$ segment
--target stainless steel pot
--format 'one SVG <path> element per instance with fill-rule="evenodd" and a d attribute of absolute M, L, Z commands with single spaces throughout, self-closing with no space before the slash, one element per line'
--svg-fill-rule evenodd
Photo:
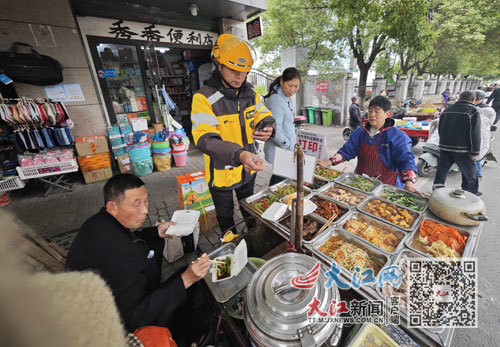
<path fill-rule="evenodd" d="M 481 221 L 487 221 L 485 202 L 475 195 L 469 192 L 458 189 L 444 188 L 434 190 L 428 202 L 428 207 L 433 214 L 446 221 L 460 225 L 478 225 Z"/>
<path fill-rule="evenodd" d="M 328 289 L 325 288 L 325 269 L 322 265 L 316 284 L 310 289 L 299 289 L 292 286 L 290 281 L 293 277 L 307 274 L 319 261 L 303 254 L 293 253 L 287 253 L 276 257 L 267 262 L 255 273 L 246 289 L 244 304 L 244 314 L 245 324 L 253 342 L 258 346 L 270 346 L 274 347 L 287 346 L 336 346 L 341 337 L 342 325 L 331 322 L 325 323 L 310 322 L 306 313 L 310 310 L 309 306 L 315 296 L 321 303 L 319 308 L 327 313 L 332 300 L 340 301 L 340 295 L 335 283 Z"/>

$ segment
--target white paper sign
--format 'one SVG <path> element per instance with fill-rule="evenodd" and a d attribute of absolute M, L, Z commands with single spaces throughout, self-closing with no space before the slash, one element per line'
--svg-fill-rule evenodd
<path fill-rule="evenodd" d="M 291 151 L 276 147 L 273 166 L 273 174 L 276 175 L 289 178 L 296 180 L 297 178 L 297 165 L 296 160 L 294 157 L 294 151 Z M 305 155 L 304 162 L 304 182 L 313 183 L 313 175 L 315 170 L 317 158 L 309 155 Z"/>
<path fill-rule="evenodd" d="M 79 83 L 73 83 L 71 84 L 59 84 L 45 87 L 45 92 L 48 98 L 54 101 L 67 102 L 80 102 L 85 100 L 81 86 Z"/>
<path fill-rule="evenodd" d="M 327 147 L 326 134 L 319 134 L 312 132 L 301 130 L 297 131 L 297 141 L 301 146 L 304 152 L 309 155 L 313 156 L 317 158 L 326 161 L 328 158 Z"/>

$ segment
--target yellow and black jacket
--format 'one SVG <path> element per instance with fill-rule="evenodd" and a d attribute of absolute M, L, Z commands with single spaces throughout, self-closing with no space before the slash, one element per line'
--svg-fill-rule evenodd
<path fill-rule="evenodd" d="M 247 81 L 238 89 L 224 88 L 218 72 L 214 71 L 210 78 L 199 91 L 194 94 L 192 104 L 191 119 L 193 124 L 192 133 L 196 146 L 204 153 L 206 182 L 211 187 L 226 189 L 232 189 L 240 187 L 251 179 L 254 172 L 250 173 L 245 171 L 239 160 L 239 153 L 243 150 L 255 153 L 252 135 L 257 124 L 266 117 L 272 117 L 271 113 L 261 101 L 251 85 Z"/>

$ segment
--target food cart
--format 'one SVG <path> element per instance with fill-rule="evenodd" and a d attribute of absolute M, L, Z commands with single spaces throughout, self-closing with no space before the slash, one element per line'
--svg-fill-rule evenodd
<path fill-rule="evenodd" d="M 319 260 L 326 269 L 330 268 L 334 260 L 322 251 L 323 244 L 333 237 L 344 240 L 366 251 L 380 267 L 397 264 L 405 257 L 433 257 L 426 253 L 419 242 L 419 225 L 424 220 L 450 225 L 431 213 L 427 208 L 427 201 L 414 194 L 412 209 L 398 202 L 392 202 L 393 207 L 411 216 L 410 223 L 394 220 L 390 221 L 377 214 L 377 203 L 391 204 L 391 199 L 403 193 L 412 196 L 412 194 L 395 187 L 383 184 L 376 179 L 363 177 L 348 172 L 344 173 L 338 172 L 338 177 L 327 179 L 329 183 L 304 192 L 308 199 L 314 201 L 319 208 L 304 218 L 303 246 L 302 253 L 308 254 L 310 258 Z M 301 331 L 294 337 L 283 337 L 273 330 L 275 325 L 288 324 L 277 320 L 265 333 L 257 327 L 259 320 L 264 320 L 263 324 L 271 324 L 263 317 L 252 319 L 249 314 L 255 315 L 260 309 L 282 312 L 284 316 L 290 315 L 296 318 L 296 312 L 287 312 L 281 305 L 286 299 L 273 302 L 270 292 L 273 272 L 269 268 L 279 269 L 281 257 L 303 257 L 301 253 L 289 253 L 271 259 L 277 259 L 261 273 L 256 267 L 249 263 L 240 277 L 218 289 L 206 278 L 206 282 L 214 295 L 225 296 L 222 300 L 218 300 L 220 306 L 238 293 L 241 297 L 250 296 L 244 299 L 245 310 L 244 325 L 240 320 L 235 324 L 233 320 L 226 321 L 225 327 L 233 330 L 238 339 L 236 344 L 245 346 L 256 345 L 267 345 L 298 346 L 305 345 L 303 339 L 310 338 L 332 346 L 344 344 L 346 336 L 353 327 L 330 326 L 331 334 L 326 341 L 320 338 L 321 330 L 311 325 L 310 334 L 300 337 Z M 263 190 L 240 202 L 243 207 L 276 234 L 286 240 L 290 240 L 290 212 L 276 221 L 271 221 L 264 219 L 258 203 L 274 195 L 281 199 L 279 192 L 290 192 L 296 183 L 290 179 Z M 406 311 L 401 309 L 401 328 L 416 343 L 422 346 L 450 346 L 455 328 L 407 328 Z M 380 244 L 376 245 L 361 236 L 355 225 L 368 225 L 382 229 L 400 241 L 392 248 Z M 345 300 L 352 298 L 361 298 L 371 300 L 385 300 L 384 288 L 368 285 L 340 291 L 340 296 Z M 481 225 L 476 226 L 455 226 L 466 239 L 466 244 L 462 251 L 461 257 L 474 257 L 481 232 Z M 211 259 L 235 246 L 227 244 L 209 255 Z M 341 265 L 341 279 L 350 282 L 351 272 Z M 282 245 L 274 250 L 274 254 L 285 253 Z M 320 295 L 337 295 L 338 287 L 332 293 Z M 295 320 L 291 327 L 301 326 Z M 303 313 L 304 306 L 298 305 L 299 309 Z M 316 179 L 323 180 L 326 178 L 317 176 Z M 329 222 L 326 228 L 320 228 Z"/>

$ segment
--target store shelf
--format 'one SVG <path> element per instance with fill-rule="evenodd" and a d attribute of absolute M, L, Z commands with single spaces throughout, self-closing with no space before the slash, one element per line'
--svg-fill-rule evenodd
<path fill-rule="evenodd" d="M 187 94 L 191 94 L 188 92 L 184 92 L 172 93 L 166 92 L 170 95 L 176 95 Z"/>
<path fill-rule="evenodd" d="M 165 78 L 172 78 L 185 77 L 185 75 L 183 74 L 179 75 L 160 75 L 160 77 Z"/>

